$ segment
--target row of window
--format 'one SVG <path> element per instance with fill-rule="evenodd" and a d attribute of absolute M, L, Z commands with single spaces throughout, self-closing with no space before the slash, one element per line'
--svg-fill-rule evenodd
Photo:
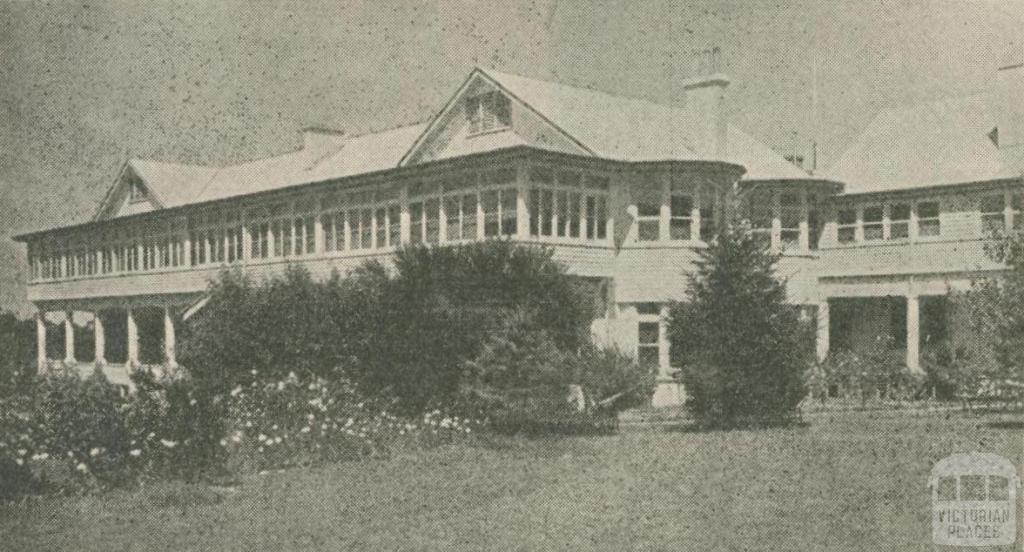
<path fill-rule="evenodd" d="M 916 223 L 913 229 L 918 237 L 932 237 L 941 235 L 941 224 L 939 203 L 935 201 L 925 201 L 913 205 L 909 202 L 899 202 L 882 205 L 867 206 L 860 209 L 860 217 L 857 209 L 852 207 L 837 209 L 837 241 L 841 244 L 847 244 L 859 241 L 906 240 L 911 237 L 912 209 L 916 214 Z"/>
<path fill-rule="evenodd" d="M 457 243 L 495 237 L 509 237 L 519 234 L 520 216 L 527 216 L 530 236 L 600 241 L 608 238 L 608 178 L 569 171 L 534 170 L 524 199 L 527 213 L 521 214 L 514 168 L 461 174 L 442 183 L 418 183 L 408 187 L 408 239 L 402 235 L 402 212 L 398 191 L 361 191 L 297 204 L 293 207 L 282 204 L 251 209 L 243 222 L 240 211 L 207 211 L 190 216 L 188 226 L 162 227 L 149 236 L 138 237 L 123 233 L 117 237 L 120 244 L 93 250 L 81 249 L 67 255 L 60 247 L 50 251 L 29 251 L 33 280 L 50 279 L 176 267 L 220 265 L 247 259 L 294 258 L 329 252 L 378 250 L 402 245 L 406 239 L 413 244 Z M 321 235 L 317 235 L 318 211 Z"/>
<path fill-rule="evenodd" d="M 711 240 L 715 232 L 718 215 L 718 193 L 712 185 L 694 188 L 690 183 L 674 182 L 670 185 L 667 202 L 663 192 L 649 188 L 637 193 L 636 239 L 643 242 L 669 240 L 692 240 L 696 238 L 705 241 Z M 667 204 L 667 210 L 662 207 Z"/>

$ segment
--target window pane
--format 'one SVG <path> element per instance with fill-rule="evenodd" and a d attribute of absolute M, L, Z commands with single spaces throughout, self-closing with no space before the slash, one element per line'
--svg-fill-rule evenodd
<path fill-rule="evenodd" d="M 556 197 L 557 226 L 556 230 L 559 237 L 565 237 L 568 233 L 569 208 L 568 203 L 568 192 L 563 190 L 557 192 Z"/>
<path fill-rule="evenodd" d="M 401 244 L 401 210 L 399 205 L 390 205 L 388 209 L 389 244 L 392 246 L 397 246 Z"/>
<path fill-rule="evenodd" d="M 783 244 L 792 246 L 798 244 L 800 235 L 799 230 L 787 229 L 782 229 L 780 233 L 780 239 Z"/>
<path fill-rule="evenodd" d="M 532 167 L 530 173 L 530 179 L 532 182 L 544 184 L 551 184 L 554 179 L 553 172 L 549 169 L 541 167 Z"/>
<path fill-rule="evenodd" d="M 436 244 L 439 242 L 440 225 L 440 200 L 436 198 L 426 200 L 424 209 L 425 223 L 426 228 L 425 233 L 425 239 L 427 243 Z"/>
<path fill-rule="evenodd" d="M 909 223 L 905 222 L 898 223 L 892 223 L 890 227 L 890 239 L 905 239 L 909 237 Z"/>
<path fill-rule="evenodd" d="M 935 202 L 918 203 L 918 218 L 937 218 L 939 215 L 939 204 Z"/>
<path fill-rule="evenodd" d="M 657 241 L 659 238 L 659 231 L 660 221 L 656 220 L 643 220 L 638 222 L 637 226 L 638 230 L 638 241 Z"/>
<path fill-rule="evenodd" d="M 484 233 L 485 237 L 491 237 L 499 235 L 499 192 L 496 190 L 489 190 L 481 193 L 481 203 L 484 214 Z"/>
<path fill-rule="evenodd" d="M 638 342 L 642 345 L 649 344 L 657 345 L 659 342 L 659 322 L 640 322 L 638 325 Z"/>
<path fill-rule="evenodd" d="M 568 210 L 569 230 L 569 235 L 572 237 L 577 238 L 581 237 L 580 232 L 581 228 L 580 213 L 580 209 L 581 195 L 576 192 L 569 194 L 569 206 Z"/>
<path fill-rule="evenodd" d="M 838 211 L 838 224 L 856 224 L 856 211 L 852 209 L 842 209 Z"/>
<path fill-rule="evenodd" d="M 461 211 L 460 204 L 460 196 L 449 196 L 445 198 L 444 205 L 446 224 L 446 239 L 450 241 L 462 240 L 460 216 Z"/>
<path fill-rule="evenodd" d="M 373 211 L 370 209 L 364 209 L 360 211 L 360 241 L 362 249 L 368 249 L 373 247 L 372 237 L 373 231 L 372 221 L 373 215 Z"/>
<path fill-rule="evenodd" d="M 517 230 L 517 190 L 513 188 L 501 190 L 501 234 L 505 236 L 512 236 L 516 234 Z"/>
<path fill-rule="evenodd" d="M 880 224 L 865 224 L 863 230 L 864 236 L 864 240 L 867 241 L 880 240 L 883 236 L 883 226 Z"/>
<path fill-rule="evenodd" d="M 462 239 L 473 240 L 477 239 L 477 199 L 475 194 L 465 194 L 462 198 Z"/>
<path fill-rule="evenodd" d="M 903 220 L 910 220 L 910 204 L 893 204 L 890 209 L 890 219 L 894 221 Z"/>
<path fill-rule="evenodd" d="M 607 233 L 607 199 L 604 197 L 597 197 L 597 239 L 601 240 L 606 239 Z"/>
<path fill-rule="evenodd" d="M 386 210 L 383 208 L 378 208 L 375 212 L 374 216 L 375 220 L 375 229 L 374 231 L 375 247 L 380 248 L 386 246 L 387 227 L 386 222 Z"/>
<path fill-rule="evenodd" d="M 586 237 L 589 239 L 595 239 L 597 227 L 596 197 L 587 196 L 585 202 L 586 230 Z"/>
<path fill-rule="evenodd" d="M 553 192 L 549 190 L 542 190 L 541 195 L 540 224 L 541 236 L 552 236 L 552 226 L 554 196 Z"/>
<path fill-rule="evenodd" d="M 637 206 L 638 212 L 638 216 L 643 217 L 656 217 L 660 216 L 660 202 L 652 200 L 645 200 L 641 202 L 638 202 Z"/>
<path fill-rule="evenodd" d="M 882 222 L 883 218 L 883 208 L 879 206 L 875 207 L 869 207 L 864 209 L 863 214 L 863 220 L 865 223 L 878 222 Z"/>
<path fill-rule="evenodd" d="M 984 213 L 1002 213 L 1004 209 L 1004 197 L 1001 193 L 996 195 L 992 195 L 986 196 L 981 199 L 980 210 Z"/>
<path fill-rule="evenodd" d="M 415 203 L 409 205 L 410 221 L 410 241 L 414 244 L 423 243 L 423 203 Z"/>
<path fill-rule="evenodd" d="M 681 195 L 673 194 L 671 197 L 671 217 L 691 217 L 694 203 L 692 196 L 686 195 Z"/>
<path fill-rule="evenodd" d="M 940 225 L 939 220 L 934 220 L 922 221 L 919 224 L 919 235 L 924 236 L 940 236 Z"/>
<path fill-rule="evenodd" d="M 638 349 L 638 364 L 643 367 L 648 368 L 654 368 L 659 366 L 659 349 L 655 346 L 640 346 Z"/>
<path fill-rule="evenodd" d="M 656 315 L 660 314 L 660 303 L 638 303 L 636 307 L 638 314 L 647 315 Z"/>
<path fill-rule="evenodd" d="M 855 241 L 855 227 L 842 227 L 838 229 L 838 239 L 839 243 L 851 243 Z"/>
<path fill-rule="evenodd" d="M 530 235 L 535 237 L 539 236 L 539 223 L 541 216 L 540 201 L 541 203 L 541 193 L 539 189 L 534 188 L 529 191 L 529 202 L 528 200 L 529 217 Z"/>
<path fill-rule="evenodd" d="M 673 217 L 670 221 L 670 239 L 675 240 L 687 240 L 691 239 L 691 220 L 688 218 L 685 219 Z"/>

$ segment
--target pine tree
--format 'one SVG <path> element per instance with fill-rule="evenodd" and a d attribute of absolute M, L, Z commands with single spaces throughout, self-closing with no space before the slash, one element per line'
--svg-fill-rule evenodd
<path fill-rule="evenodd" d="M 687 301 L 674 303 L 670 311 L 669 334 L 674 365 L 682 367 L 679 376 L 687 394 L 686 409 L 703 426 L 726 427 L 751 424 L 772 424 L 792 419 L 805 393 L 804 374 L 812 355 L 813 337 L 808 324 L 801 323 L 798 308 L 786 303 L 785 283 L 776 278 L 775 267 L 779 257 L 769 251 L 741 224 L 724 230 L 710 246 L 701 252 L 695 271 L 690 275 Z"/>

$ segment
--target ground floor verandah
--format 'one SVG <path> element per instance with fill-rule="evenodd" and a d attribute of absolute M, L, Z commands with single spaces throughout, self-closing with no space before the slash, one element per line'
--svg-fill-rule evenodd
<path fill-rule="evenodd" d="M 131 386 L 129 375 L 133 369 L 172 369 L 177 367 L 177 335 L 181 322 L 190 315 L 200 297 L 183 295 L 122 298 L 101 300 L 93 299 L 74 302 L 36 303 L 37 366 L 40 374 L 60 366 L 76 368 L 84 375 L 98 368 L 115 384 Z"/>

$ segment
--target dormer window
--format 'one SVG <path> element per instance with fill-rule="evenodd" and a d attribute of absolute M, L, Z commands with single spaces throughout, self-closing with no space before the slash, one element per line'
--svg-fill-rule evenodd
<path fill-rule="evenodd" d="M 145 189 L 141 182 L 137 180 L 131 180 L 129 186 L 129 201 L 133 203 L 147 200 L 146 196 Z"/>
<path fill-rule="evenodd" d="M 507 97 L 498 92 L 490 92 L 467 98 L 465 104 L 466 116 L 469 127 L 469 135 L 484 133 L 507 128 L 511 126 L 510 103 Z"/>

